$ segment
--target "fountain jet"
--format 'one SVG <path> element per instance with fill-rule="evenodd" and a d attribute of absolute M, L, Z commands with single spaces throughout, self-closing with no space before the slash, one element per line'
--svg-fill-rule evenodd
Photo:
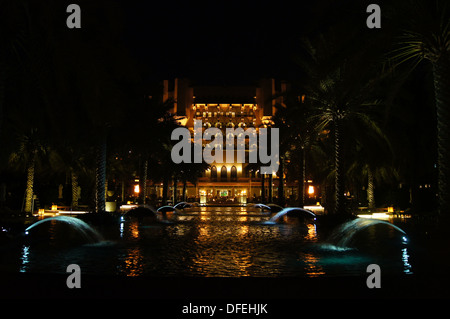
<path fill-rule="evenodd" d="M 83 238 L 91 243 L 95 243 L 103 241 L 103 237 L 93 228 L 83 221 L 77 218 L 65 216 L 58 216 L 44 219 L 37 222 L 26 228 L 25 233 L 27 236 L 29 233 L 29 231 L 39 225 L 53 221 L 65 223 L 71 226 L 79 232 L 83 237 Z"/>
<path fill-rule="evenodd" d="M 348 245 L 351 241 L 355 234 L 368 227 L 380 224 L 384 224 L 389 226 L 400 232 L 405 235 L 406 235 L 405 231 L 393 224 L 382 220 L 361 218 L 357 218 L 341 225 L 335 230 L 331 234 L 328 239 L 328 242 L 338 247 L 348 247 Z M 406 241 L 406 237 L 403 235 L 403 241 Z"/>
<path fill-rule="evenodd" d="M 271 223 L 275 223 L 282 217 L 288 214 L 300 214 L 301 217 L 306 217 L 316 219 L 316 215 L 312 212 L 308 210 L 302 209 L 304 208 L 294 207 L 289 207 L 283 209 L 276 214 L 272 217 L 270 218 L 269 222 Z"/>
<path fill-rule="evenodd" d="M 175 205 L 173 207 L 177 209 L 183 209 L 188 207 L 192 207 L 193 205 L 190 203 L 184 202 L 180 202 Z"/>

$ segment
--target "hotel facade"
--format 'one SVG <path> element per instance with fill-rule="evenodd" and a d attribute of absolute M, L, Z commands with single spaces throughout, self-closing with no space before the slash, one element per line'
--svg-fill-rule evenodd
<path fill-rule="evenodd" d="M 220 129 L 225 140 L 227 128 L 242 129 L 254 128 L 257 135 L 260 128 L 272 127 L 273 123 L 272 119 L 276 110 L 275 104 L 283 105 L 283 95 L 288 89 L 289 83 L 271 78 L 262 79 L 251 85 L 193 85 L 189 79 L 176 78 L 163 81 L 163 102 L 173 101 L 173 106 L 170 112 L 175 115 L 177 122 L 191 131 L 191 136 L 194 137 L 194 119 L 202 122 L 203 130 L 213 127 Z M 298 191 L 298 184 L 295 180 L 288 183 L 282 170 L 284 166 L 280 165 L 277 171 L 272 174 L 261 175 L 258 168 L 261 164 L 249 164 L 248 157 L 248 151 L 257 145 L 249 145 L 248 135 L 245 139 L 246 159 L 244 163 L 236 161 L 232 163 L 226 162 L 225 149 L 222 162 L 214 162 L 210 164 L 210 168 L 204 171 L 195 184 L 188 183 L 186 190 L 186 199 L 196 201 L 202 204 L 245 204 L 249 202 L 278 202 L 279 195 L 284 191 L 284 198 L 294 200 Z M 171 186 L 168 193 L 175 202 L 183 199 L 183 185 L 178 182 L 177 187 Z M 158 197 L 162 197 L 162 188 L 156 189 Z M 203 141 L 203 147 L 208 147 L 208 142 Z M 236 160 L 236 147 L 233 156 Z"/>

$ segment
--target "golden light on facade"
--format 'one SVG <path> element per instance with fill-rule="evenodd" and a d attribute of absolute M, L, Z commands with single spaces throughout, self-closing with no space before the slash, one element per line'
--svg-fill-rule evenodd
<path fill-rule="evenodd" d="M 139 192 L 140 194 L 140 189 L 139 184 L 136 184 L 134 187 L 134 192 L 138 194 Z"/>
<path fill-rule="evenodd" d="M 263 124 L 267 126 L 270 125 L 274 125 L 274 123 L 272 119 L 272 116 L 263 116 L 261 120 Z"/>
<path fill-rule="evenodd" d="M 315 192 L 314 188 L 311 184 L 308 188 L 308 194 L 313 195 Z"/>
<path fill-rule="evenodd" d="M 188 119 L 186 116 L 175 116 L 174 118 L 178 125 L 185 126 L 186 126 Z"/>

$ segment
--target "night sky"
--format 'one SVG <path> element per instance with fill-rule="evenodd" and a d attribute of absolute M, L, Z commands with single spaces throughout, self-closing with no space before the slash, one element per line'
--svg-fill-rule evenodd
<path fill-rule="evenodd" d="M 193 2 L 189 1 L 153 1 L 131 0 L 101 1 L 92 2 L 81 0 L 77 2 L 82 9 L 82 30 L 67 30 L 67 35 L 71 36 L 75 32 L 81 32 L 88 38 L 95 37 L 96 29 L 104 29 L 114 36 L 117 35 L 145 74 L 154 79 L 173 77 L 187 77 L 202 82 L 230 82 L 237 84 L 253 81 L 262 77 L 289 78 L 298 78 L 297 66 L 292 63 L 292 56 L 299 52 L 300 38 L 305 37 L 312 37 L 330 28 L 339 28 L 343 26 L 350 29 L 365 30 L 366 8 L 370 1 L 349 0 L 344 2 L 331 0 L 309 1 L 254 1 L 250 2 L 230 1 Z M 71 1 L 63 1 L 50 5 L 59 8 L 53 9 L 53 15 L 58 15 L 60 20 L 55 24 L 55 28 L 65 24 L 66 14 L 65 9 Z"/>
<path fill-rule="evenodd" d="M 124 21 L 127 46 L 144 66 L 148 67 L 152 77 L 185 76 L 203 82 L 231 82 L 237 84 L 267 76 L 284 76 L 293 72 L 293 67 L 289 58 L 295 51 L 300 37 L 314 31 L 329 13 L 330 7 L 307 4 L 300 1 L 283 4 L 273 2 L 244 4 L 237 2 L 211 2 L 192 5 L 190 1 L 176 4 L 169 2 L 158 2 L 156 6 L 153 2 L 127 1 L 122 4 L 125 9 Z M 323 13 L 317 16 L 317 12 Z"/>

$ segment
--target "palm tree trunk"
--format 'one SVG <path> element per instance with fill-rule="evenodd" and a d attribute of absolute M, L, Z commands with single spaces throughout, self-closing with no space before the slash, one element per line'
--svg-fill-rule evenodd
<path fill-rule="evenodd" d="M 163 187 L 162 202 L 162 206 L 167 205 L 168 190 L 169 176 L 165 175 L 163 181 Z"/>
<path fill-rule="evenodd" d="M 261 178 L 261 202 L 264 203 L 265 201 L 265 178 L 264 174 L 260 174 Z"/>
<path fill-rule="evenodd" d="M 122 179 L 121 186 L 121 203 L 125 203 L 125 179 Z"/>
<path fill-rule="evenodd" d="M 269 186 L 268 191 L 268 201 L 269 203 L 273 203 L 273 174 L 271 173 L 270 172 L 269 177 L 268 184 L 269 182 L 268 188 Z"/>
<path fill-rule="evenodd" d="M 187 180 L 185 178 L 183 181 L 182 197 L 182 201 L 186 201 L 187 184 Z"/>
<path fill-rule="evenodd" d="M 106 191 L 105 193 L 106 175 L 106 139 L 105 137 L 101 143 L 97 146 L 96 155 L 96 180 L 95 203 L 95 212 L 99 213 L 100 212 L 105 212 L 105 208 L 106 204 L 105 197 Z"/>
<path fill-rule="evenodd" d="M 438 189 L 439 213 L 450 213 L 450 191 L 449 187 L 450 179 L 450 168 L 449 164 L 450 158 L 450 132 L 449 128 L 450 122 L 450 62 L 449 63 L 450 57 L 444 54 L 436 61 L 433 64 L 434 87 L 435 93 L 437 120 L 437 132 L 438 164 Z"/>
<path fill-rule="evenodd" d="M 285 203 L 284 188 L 284 157 L 280 157 L 280 162 L 279 171 L 278 175 L 279 175 L 278 194 L 278 204 L 283 207 L 284 207 Z"/>
<path fill-rule="evenodd" d="M 25 206 L 24 211 L 27 213 L 32 213 L 33 190 L 34 184 L 35 164 L 35 155 L 33 155 L 29 162 L 27 169 L 27 183 L 25 199 Z"/>
<path fill-rule="evenodd" d="M 368 183 L 367 190 L 368 208 L 370 209 L 374 209 L 375 207 L 374 188 L 374 181 L 373 172 L 369 167 L 368 170 Z"/>
<path fill-rule="evenodd" d="M 299 174 L 298 179 L 299 179 L 298 188 L 298 206 L 302 208 L 304 207 L 305 199 L 305 178 L 306 174 L 305 157 L 305 150 L 303 147 L 299 149 L 301 153 L 301 155 L 300 153 L 301 158 L 299 170 Z"/>
<path fill-rule="evenodd" d="M 342 172 L 343 168 L 342 154 L 341 135 L 341 119 L 334 119 L 335 137 L 335 213 L 340 214 L 344 213 L 345 209 L 344 197 L 343 176 Z"/>
<path fill-rule="evenodd" d="M 173 179 L 173 204 L 174 206 L 177 202 L 177 190 L 178 192 L 177 188 L 178 180 L 175 176 Z"/>
<path fill-rule="evenodd" d="M 78 201 L 79 197 L 78 190 L 78 178 L 77 174 L 72 171 L 71 177 L 72 183 L 72 210 L 73 210 L 77 209 L 78 205 Z"/>
<path fill-rule="evenodd" d="M 144 163 L 141 174 L 140 181 L 140 202 L 143 204 L 145 204 L 146 199 L 147 185 L 148 165 L 148 160 L 145 160 Z"/>

